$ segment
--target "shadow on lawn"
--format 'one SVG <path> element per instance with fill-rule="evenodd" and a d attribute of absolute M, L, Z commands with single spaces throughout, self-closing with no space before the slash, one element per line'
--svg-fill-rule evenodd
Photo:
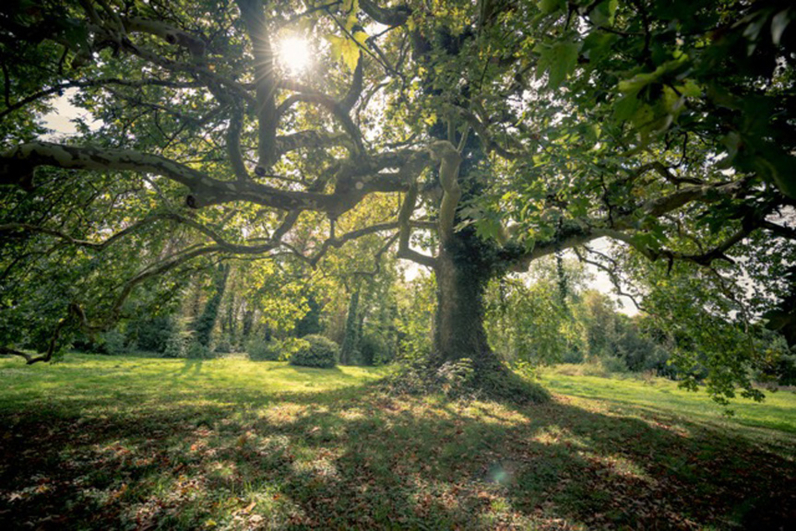
<path fill-rule="evenodd" d="M 603 528 L 664 529 L 720 528 L 787 529 L 796 519 L 796 472 L 792 461 L 711 427 L 674 420 L 656 412 L 637 419 L 574 407 L 562 399 L 549 405 L 514 409 L 490 403 L 457 404 L 412 398 L 391 398 L 369 388 L 349 388 L 333 392 L 273 395 L 216 393 L 206 397 L 217 404 L 148 410 L 136 408 L 90 421 L 76 409 L 72 417 L 47 411 L 21 411 L 0 421 L 14 426 L 2 444 L 0 478 L 0 529 L 207 528 L 231 523 L 233 528 L 414 529 L 528 528 L 549 529 Z"/>

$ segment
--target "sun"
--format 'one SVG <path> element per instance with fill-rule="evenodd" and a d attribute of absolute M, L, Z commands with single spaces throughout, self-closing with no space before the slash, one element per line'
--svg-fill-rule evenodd
<path fill-rule="evenodd" d="M 277 49 L 278 60 L 281 66 L 287 70 L 291 75 L 298 75 L 308 70 L 311 64 L 311 52 L 310 47 L 307 41 L 301 38 L 295 37 L 283 38 L 278 44 Z"/>

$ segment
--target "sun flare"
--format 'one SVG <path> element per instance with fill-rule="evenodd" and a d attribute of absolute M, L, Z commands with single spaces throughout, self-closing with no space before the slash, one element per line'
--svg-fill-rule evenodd
<path fill-rule="evenodd" d="M 311 64 L 311 51 L 308 42 L 303 39 L 295 37 L 289 37 L 280 41 L 278 47 L 278 56 L 279 62 L 290 74 L 297 75 L 307 71 Z"/>

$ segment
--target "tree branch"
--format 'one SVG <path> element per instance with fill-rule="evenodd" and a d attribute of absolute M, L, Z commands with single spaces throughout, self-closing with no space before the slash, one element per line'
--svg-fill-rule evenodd
<path fill-rule="evenodd" d="M 427 163 L 427 154 L 410 152 L 398 156 L 391 163 L 404 162 L 397 173 L 358 174 L 362 169 L 352 166 L 348 170 L 357 176 L 356 186 L 341 186 L 347 180 L 345 171 L 338 178 L 338 186 L 333 194 L 284 190 L 251 181 L 220 181 L 180 163 L 161 156 L 129 150 L 105 149 L 89 146 L 78 147 L 45 142 L 33 142 L 20 145 L 0 155 L 0 185 L 16 185 L 28 189 L 33 189 L 33 172 L 36 167 L 43 166 L 100 171 L 130 171 L 146 174 L 160 175 L 188 187 L 192 193 L 187 199 L 188 205 L 193 208 L 239 201 L 245 201 L 282 210 L 312 210 L 326 212 L 337 216 L 352 208 L 369 193 L 403 191 L 407 189 L 417 171 Z M 365 171 L 373 166 L 365 165 Z"/>
<path fill-rule="evenodd" d="M 399 229 L 399 247 L 397 253 L 397 257 L 411 260 L 426 267 L 435 268 L 437 264 L 437 260 L 433 257 L 419 253 L 410 248 L 411 224 L 411 216 L 414 211 L 418 192 L 418 186 L 416 180 L 409 189 L 406 194 L 400 210 L 398 223 Z"/>
<path fill-rule="evenodd" d="M 275 102 L 277 83 L 274 66 L 274 56 L 269 38 L 268 30 L 265 20 L 262 0 L 236 0 L 251 44 L 254 61 L 256 96 L 256 111 L 258 118 L 258 130 L 259 142 L 258 146 L 259 166 L 265 170 L 271 167 L 276 161 L 276 130 L 279 118 Z"/>
<path fill-rule="evenodd" d="M 158 86 L 174 88 L 195 88 L 203 85 L 197 82 L 181 82 L 155 79 L 143 80 L 126 80 L 114 78 L 101 78 L 96 80 L 70 81 L 57 84 L 49 88 L 38 91 L 14 103 L 6 106 L 8 107 L 0 112 L 0 119 L 13 112 L 25 106 L 50 95 L 62 93 L 64 90 L 72 88 L 81 88 L 100 87 L 106 85 L 117 85 L 136 88 L 147 86 Z"/>
<path fill-rule="evenodd" d="M 440 163 L 439 178 L 443 193 L 439 211 L 439 233 L 443 245 L 447 245 L 452 238 L 457 206 L 462 195 L 462 190 L 458 183 L 459 169 L 462 157 L 453 145 L 447 141 L 437 141 L 430 145 L 429 148 L 433 161 Z"/>

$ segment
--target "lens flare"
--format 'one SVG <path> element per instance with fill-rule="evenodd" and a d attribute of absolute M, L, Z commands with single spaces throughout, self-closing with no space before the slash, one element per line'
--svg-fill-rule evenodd
<path fill-rule="evenodd" d="M 290 37 L 279 42 L 278 47 L 278 58 L 280 65 L 293 75 L 298 75 L 308 70 L 311 64 L 311 51 L 308 42 L 302 38 Z"/>

